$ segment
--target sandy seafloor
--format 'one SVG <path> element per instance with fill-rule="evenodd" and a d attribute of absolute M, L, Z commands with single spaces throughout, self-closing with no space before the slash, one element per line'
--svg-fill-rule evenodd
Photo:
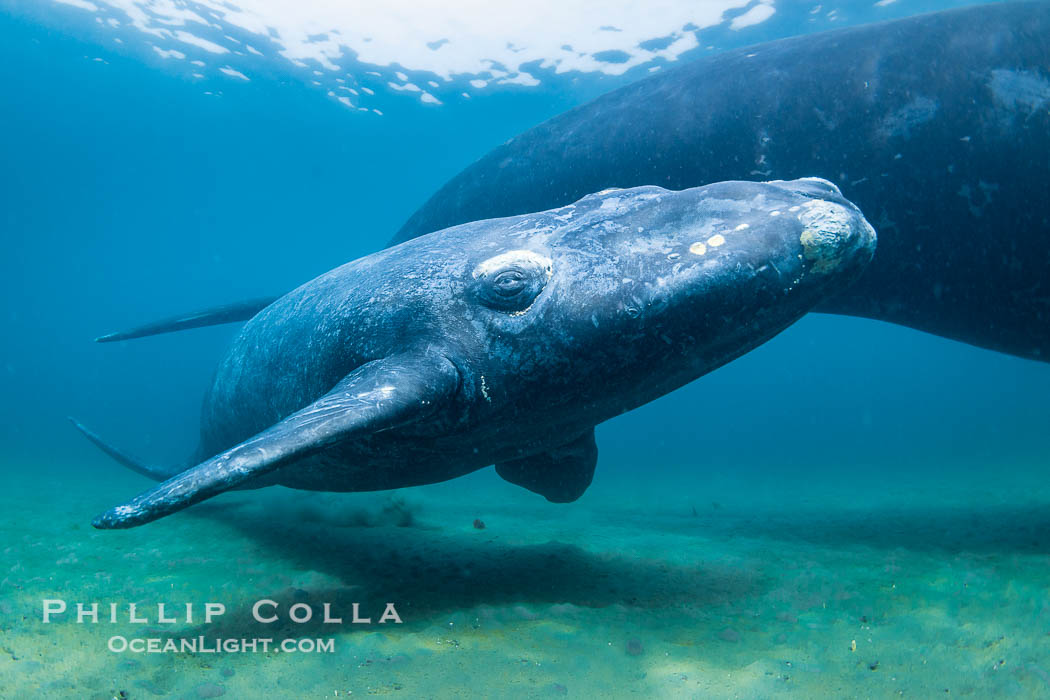
<path fill-rule="evenodd" d="M 987 472 L 951 479 L 949 469 L 917 470 L 912 480 L 828 469 L 819 475 L 749 473 L 647 483 L 643 464 L 636 475 L 601 476 L 581 502 L 557 506 L 500 481 L 490 472 L 431 487 L 398 491 L 399 506 L 383 511 L 392 494 L 304 494 L 281 489 L 224 496 L 174 517 L 130 531 L 94 531 L 89 518 L 149 484 L 101 458 L 77 466 L 82 477 L 70 477 L 69 465 L 28 465 L 3 488 L 0 526 L 4 534 L 0 594 L 3 616 L 0 686 L 4 698 L 219 697 L 327 698 L 372 695 L 411 697 L 742 697 L 1037 697 L 1050 695 L 1050 490 L 1021 465 L 989 465 Z M 102 603 L 137 603 L 152 617 L 157 603 L 224 602 L 229 612 L 212 625 L 100 624 L 40 621 L 43 598 Z M 119 654 L 105 650 L 111 635 L 334 638 L 333 653 Z M 249 613 L 259 598 L 332 605 L 347 621 L 352 601 L 373 612 L 392 600 L 405 621 L 400 625 L 255 624 Z"/>

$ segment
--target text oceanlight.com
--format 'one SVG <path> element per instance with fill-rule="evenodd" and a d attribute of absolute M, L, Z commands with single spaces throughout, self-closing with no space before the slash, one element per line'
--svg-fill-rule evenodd
<path fill-rule="evenodd" d="M 116 635 L 108 640 L 108 649 L 112 652 L 121 653 L 266 653 L 279 651 L 290 653 L 331 653 L 335 651 L 333 638 L 307 638 L 297 639 L 289 638 L 276 641 L 271 638 L 246 638 L 209 639 L 202 636 L 194 638 L 132 638 Z"/>

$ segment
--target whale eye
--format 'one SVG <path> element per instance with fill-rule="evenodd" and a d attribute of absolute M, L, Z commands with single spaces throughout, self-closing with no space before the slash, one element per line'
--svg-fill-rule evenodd
<path fill-rule="evenodd" d="M 485 305 L 496 310 L 511 312 L 523 312 L 533 303 L 551 276 L 552 264 L 550 259 L 532 251 L 516 250 L 500 254 L 477 265 L 473 272 L 474 283 L 473 291 L 478 300 Z"/>
<path fill-rule="evenodd" d="M 511 297 L 521 292 L 526 287 L 526 275 L 519 270 L 507 270 L 502 272 L 494 279 L 492 284 L 495 292 L 501 296 L 506 297 Z"/>

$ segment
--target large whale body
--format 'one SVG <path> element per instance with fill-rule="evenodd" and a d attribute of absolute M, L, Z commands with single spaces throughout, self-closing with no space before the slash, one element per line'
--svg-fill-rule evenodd
<path fill-rule="evenodd" d="M 973 7 L 778 41 L 709 57 L 637 82 L 554 118 L 500 146 L 446 184 L 402 228 L 395 242 L 465 221 L 556 207 L 604 187 L 653 184 L 676 189 L 729 179 L 789 179 L 813 174 L 835 181 L 879 230 L 879 251 L 861 280 L 817 310 L 881 319 L 1023 357 L 1050 361 L 1050 2 L 1026 2 Z"/>
<path fill-rule="evenodd" d="M 232 488 L 277 484 L 310 490 L 357 491 L 394 488 L 446 480 L 495 463 L 500 476 L 559 502 L 577 499 L 590 483 L 597 458 L 593 426 L 682 386 L 767 340 L 857 277 L 871 258 L 876 235 L 859 211 L 825 180 L 766 183 L 725 182 L 675 193 L 655 186 L 604 192 L 552 211 L 467 224 L 423 236 L 341 266 L 276 300 L 250 319 L 221 362 L 202 412 L 202 444 L 189 470 L 164 470 L 140 464 L 85 430 L 92 441 L 129 466 L 164 483 L 97 518 L 97 528 L 129 527 L 150 521 Z M 238 320 L 252 314 L 250 302 L 241 310 L 228 306 L 139 329 L 136 335 Z"/>

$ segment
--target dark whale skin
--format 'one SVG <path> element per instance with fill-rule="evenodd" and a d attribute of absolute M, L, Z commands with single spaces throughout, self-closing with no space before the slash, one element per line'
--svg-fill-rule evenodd
<path fill-rule="evenodd" d="M 494 464 L 499 476 L 556 502 L 576 501 L 591 483 L 598 457 L 593 427 L 698 378 L 768 340 L 860 275 L 875 250 L 875 230 L 830 181 L 807 178 L 788 182 L 724 182 L 676 192 L 653 186 L 600 192 L 555 210 L 470 223 L 422 236 L 338 267 L 277 299 L 249 319 L 219 365 L 202 409 L 201 445 L 192 465 L 167 471 L 140 464 L 78 424 L 86 436 L 120 462 L 163 483 L 94 519 L 94 526 L 105 529 L 139 526 L 231 489 L 276 485 L 322 491 L 366 491 L 436 483 Z M 208 311 L 179 318 L 208 319 Z M 142 327 L 154 334 L 165 324 Z M 215 316 L 225 322 L 229 306 Z"/>
<path fill-rule="evenodd" d="M 552 119 L 506 142 L 452 179 L 406 222 L 394 242 L 467 221 L 557 207 L 603 187 L 651 184 L 676 189 L 729 179 L 787 179 L 813 174 L 834 181 L 879 230 L 879 252 L 860 281 L 816 310 L 881 319 L 987 348 L 1043 361 L 1050 360 L 1050 11 L 1049 2 L 1018 2 L 964 8 L 782 40 L 708 57 L 636 82 Z"/>

